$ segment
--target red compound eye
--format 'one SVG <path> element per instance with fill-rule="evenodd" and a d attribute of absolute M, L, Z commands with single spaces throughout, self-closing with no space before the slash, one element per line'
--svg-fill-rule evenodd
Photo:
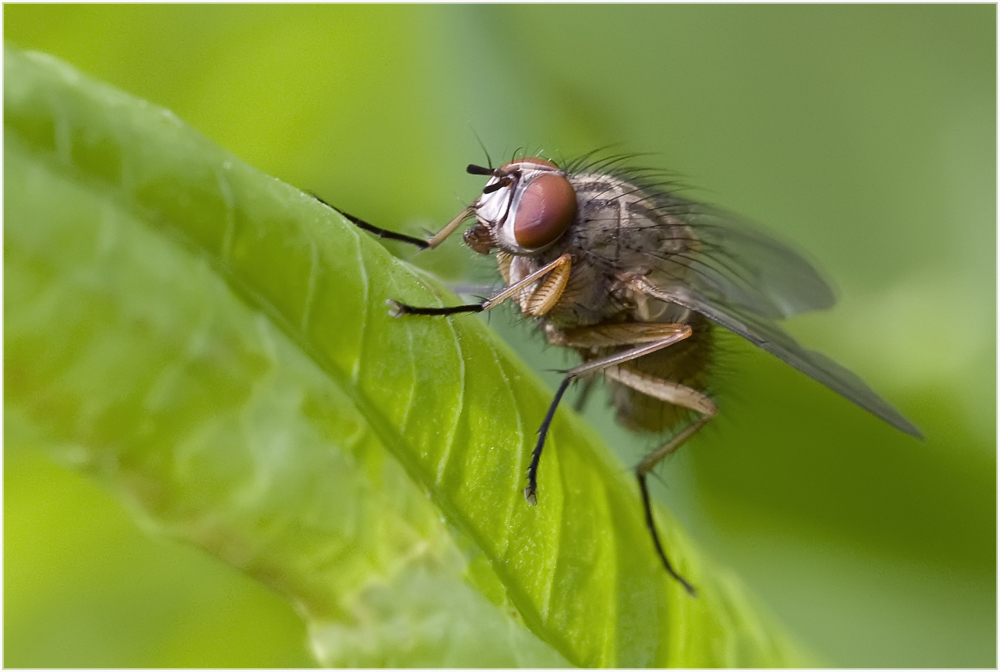
<path fill-rule="evenodd" d="M 514 237 L 519 246 L 529 250 L 539 249 L 551 243 L 560 237 L 574 220 L 577 209 L 577 203 L 575 191 L 565 176 L 558 174 L 543 174 L 532 180 L 525 188 L 514 216 Z"/>

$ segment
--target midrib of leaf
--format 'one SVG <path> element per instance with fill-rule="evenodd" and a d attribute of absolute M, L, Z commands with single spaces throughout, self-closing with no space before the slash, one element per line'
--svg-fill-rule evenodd
<path fill-rule="evenodd" d="M 5 103 L 7 228 L 30 225 L 12 214 L 12 172 L 45 182 L 58 174 L 68 190 L 87 191 L 96 203 L 136 219 L 134 235 L 173 249 L 164 258 L 183 257 L 194 304 L 201 286 L 216 287 L 201 319 L 211 325 L 219 312 L 244 312 L 214 341 L 223 360 L 233 337 L 256 356 L 233 366 L 236 372 L 268 371 L 250 390 L 281 389 L 262 409 L 285 408 L 287 423 L 298 431 L 272 468 L 286 469 L 293 494 L 305 483 L 320 491 L 345 476 L 372 500 L 371 524 L 401 514 L 410 544 L 377 537 L 366 544 L 347 534 L 323 544 L 323 524 L 331 518 L 351 521 L 350 502 L 292 496 L 271 508 L 259 506 L 275 493 L 266 471 L 250 469 L 240 492 L 204 463 L 215 459 L 206 431 L 239 458 L 276 451 L 258 427 L 244 432 L 249 441 L 225 436 L 209 415 L 178 418 L 193 430 L 177 444 L 169 433 L 123 445 L 100 445 L 80 393 L 56 412 L 67 427 L 50 434 L 55 442 L 84 444 L 82 463 L 97 471 L 153 518 L 157 529 L 196 542 L 302 604 L 318 648 L 344 640 L 365 636 L 365 620 L 391 595 L 418 613 L 448 614 L 454 637 L 462 630 L 472 651 L 509 626 L 507 653 L 495 651 L 496 664 L 557 664 L 561 660 L 518 629 L 520 620 L 570 661 L 586 665 L 781 665 L 797 660 L 784 638 L 750 605 L 737 583 L 698 557 L 662 513 L 671 553 L 702 593 L 693 601 L 662 573 L 647 541 L 633 487 L 590 432 L 565 413 L 557 418 L 542 466 L 539 507 L 528 509 L 520 495 L 531 435 L 550 394 L 475 318 L 448 320 L 392 320 L 383 306 L 387 297 L 428 304 L 444 294 L 306 195 L 252 170 L 191 131 L 168 113 L 89 81 L 50 59 L 6 50 Z M 18 330 L 17 303 L 4 290 L 9 312 L 5 327 L 7 396 L 43 426 L 63 389 L 51 381 L 62 370 L 30 362 L 37 353 L 23 344 L 29 337 L 82 362 L 49 319 Z M 393 658 L 396 664 L 462 664 L 466 659 L 425 633 L 425 657 Z M 311 519 L 310 534 L 275 544 L 265 516 L 280 516 L 289 527 Z M 389 557 L 369 573 L 356 557 L 353 583 L 329 557 L 364 556 L 364 548 Z M 20 184 L 31 226 L 45 226 L 43 194 Z M 180 305 L 175 268 L 163 268 L 165 317 Z M 51 212 L 52 239 L 32 253 L 45 256 L 72 227 Z M 422 489 L 445 515 L 447 529 L 438 525 L 433 508 L 417 504 Z M 141 405 L 115 417 L 126 426 L 150 414 Z M 191 482 L 206 471 L 220 478 L 202 493 Z M 404 468 L 417 489 L 382 454 L 381 443 Z M 198 368 L 214 362 L 196 349 L 189 359 Z M 231 413 L 238 423 L 255 414 L 244 405 Z M 361 661 L 330 650 L 325 661 Z M 93 358 L 96 368 L 117 361 L 105 354 Z M 134 385 L 147 399 L 152 386 L 138 379 Z M 466 578 L 499 609 L 469 590 Z M 256 503 L 259 509 L 241 517 L 246 502 Z M 95 342 L 115 337 L 113 324 Z M 136 365 L 124 356 L 117 366 Z"/>

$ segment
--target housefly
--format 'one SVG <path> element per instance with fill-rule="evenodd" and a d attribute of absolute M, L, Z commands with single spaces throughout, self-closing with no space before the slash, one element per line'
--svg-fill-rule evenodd
<path fill-rule="evenodd" d="M 390 301 L 395 316 L 442 316 L 487 311 L 507 300 L 515 301 L 524 315 L 537 321 L 549 343 L 577 351 L 583 363 L 567 371 L 542 421 L 531 457 L 524 494 L 529 504 L 536 504 L 539 460 L 557 406 L 573 381 L 602 373 L 611 389 L 619 422 L 632 429 L 671 434 L 670 439 L 644 457 L 635 470 L 647 527 L 662 566 L 693 595 L 695 588 L 672 567 L 657 532 L 647 484 L 648 473 L 708 423 L 719 412 L 706 387 L 716 328 L 722 327 L 750 341 L 903 432 L 920 437 L 918 429 L 851 372 L 822 355 L 802 347 L 775 322 L 803 311 L 829 308 L 834 302 L 833 292 L 811 265 L 794 251 L 747 224 L 679 195 L 648 171 L 624 169 L 616 158 L 591 164 L 586 158 L 562 167 L 546 159 L 529 157 L 511 161 L 497 168 L 469 165 L 466 172 L 488 178 L 481 194 L 431 238 L 419 238 L 382 229 L 339 210 L 349 221 L 376 235 L 430 249 L 436 247 L 468 220 L 475 221 L 464 233 L 465 244 L 480 255 L 494 255 L 505 284 L 500 291 L 478 303 L 445 307 L 421 307 Z"/>

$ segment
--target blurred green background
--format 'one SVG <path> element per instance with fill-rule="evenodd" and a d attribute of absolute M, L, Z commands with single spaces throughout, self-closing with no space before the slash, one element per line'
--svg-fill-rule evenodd
<path fill-rule="evenodd" d="M 701 198 L 743 214 L 807 251 L 838 287 L 841 303 L 831 312 L 798 318 L 788 326 L 800 339 L 856 371 L 925 431 L 926 442 L 911 440 L 763 353 L 730 339 L 719 356 L 720 418 L 661 470 L 660 495 L 705 549 L 735 570 L 792 632 L 835 666 L 996 666 L 996 6 L 375 6 L 6 6 L 4 38 L 17 47 L 52 53 L 98 78 L 167 108 L 244 161 L 379 224 L 413 232 L 445 223 L 483 182 L 462 172 L 467 162 L 485 162 L 477 133 L 497 163 L 519 149 L 567 158 L 600 147 L 654 154 L 642 162 L 678 171 Z M 146 536 L 111 496 L 32 449 L 31 440 L 5 432 L 4 664 L 8 666 L 301 666 L 311 664 L 304 630 L 290 604 L 199 551 Z M 494 271 L 456 243 L 413 260 L 455 283 L 493 282 Z M 569 362 L 508 311 L 490 321 L 531 362 L 545 371 Z M 655 441 L 618 430 L 600 399 L 587 410 L 628 467 Z"/>

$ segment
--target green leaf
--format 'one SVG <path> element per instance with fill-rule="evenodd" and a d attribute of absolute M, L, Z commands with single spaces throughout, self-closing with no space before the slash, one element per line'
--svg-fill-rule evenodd
<path fill-rule="evenodd" d="M 528 508 L 521 493 L 532 438 L 551 393 L 478 318 L 392 319 L 384 303 L 389 297 L 427 305 L 455 299 L 439 283 L 388 254 L 378 243 L 305 194 L 254 170 L 204 139 L 166 111 L 90 80 L 48 56 L 6 49 L 5 54 L 5 402 L 12 440 L 44 447 L 64 463 L 93 475 L 118 493 L 149 531 L 195 544 L 288 597 L 304 615 L 318 660 L 329 665 L 458 666 L 770 666 L 802 664 L 803 658 L 732 576 L 700 555 L 663 510 L 658 513 L 671 556 L 701 593 L 693 600 L 660 568 L 644 526 L 634 481 L 588 428 L 567 410 L 558 413 L 540 468 L 539 505 Z"/>

